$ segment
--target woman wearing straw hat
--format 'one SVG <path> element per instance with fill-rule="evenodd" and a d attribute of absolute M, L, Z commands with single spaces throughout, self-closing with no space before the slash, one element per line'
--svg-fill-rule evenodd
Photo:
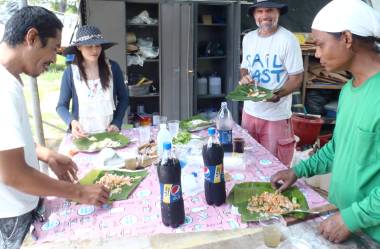
<path fill-rule="evenodd" d="M 62 80 L 60 92 L 60 96 L 56 110 L 60 116 L 68 126 L 75 138 L 84 137 L 89 133 L 93 133 L 105 131 L 116 132 L 120 130 L 125 112 L 128 105 L 128 89 L 125 87 L 123 74 L 118 64 L 111 60 L 106 59 L 104 50 L 109 48 L 116 44 L 105 40 L 97 27 L 85 25 L 79 28 L 76 35 L 76 41 L 63 51 L 65 55 L 72 54 L 75 56 L 73 62 L 65 71 Z M 70 100 L 72 100 L 72 109 L 70 114 L 69 108 Z"/>
<path fill-rule="evenodd" d="M 291 169 L 279 172 L 272 176 L 271 181 L 274 187 L 278 182 L 282 182 L 281 191 L 293 184 L 299 177 L 305 177 L 332 172 L 329 193 L 329 201 L 338 207 L 339 211 L 320 224 L 320 232 L 328 240 L 338 243 L 347 239 L 351 233 L 361 230 L 380 244 L 380 99 L 380 57 L 375 42 L 379 40 L 380 34 L 380 13 L 376 11 L 360 0 L 333 0 L 318 13 L 313 22 L 312 31 L 317 47 L 315 56 L 320 59 L 321 64 L 329 71 L 347 70 L 352 73 L 353 79 L 349 80 L 341 90 L 338 107 L 338 112 L 333 139 L 308 160 L 302 162 Z"/>

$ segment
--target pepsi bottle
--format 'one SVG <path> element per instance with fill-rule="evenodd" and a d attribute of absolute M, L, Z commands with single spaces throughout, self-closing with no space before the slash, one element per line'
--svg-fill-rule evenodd
<path fill-rule="evenodd" d="M 202 152 L 204 164 L 204 179 L 205 195 L 206 201 L 208 205 L 214 205 L 219 206 L 225 203 L 226 197 L 224 174 L 223 161 L 224 153 L 223 148 L 220 143 L 216 136 L 216 132 L 215 128 L 211 127 L 208 131 L 209 138 L 207 144 L 204 145 Z"/>
<path fill-rule="evenodd" d="M 179 161 L 171 150 L 171 143 L 165 142 L 163 146 L 164 148 L 162 158 L 157 169 L 160 186 L 161 207 L 161 211 L 162 221 L 165 226 L 171 226 L 173 229 L 184 223 L 185 217 L 184 208 L 184 204 L 182 196 L 181 181 L 181 169 Z"/>

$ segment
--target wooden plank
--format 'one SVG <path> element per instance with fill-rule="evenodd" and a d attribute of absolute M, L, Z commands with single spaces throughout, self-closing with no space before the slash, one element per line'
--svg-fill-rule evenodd
<path fill-rule="evenodd" d="M 186 233 L 173 234 L 161 234 L 155 235 L 150 238 L 150 242 L 153 249 L 201 249 L 214 249 L 214 248 L 218 249 L 222 248 L 225 249 L 232 248 L 230 249 L 241 248 L 256 248 L 259 246 L 263 245 L 263 242 L 261 233 L 262 229 L 260 228 L 249 228 L 245 229 L 239 229 L 223 231 L 214 231 Z M 240 242 L 239 246 L 235 243 Z"/>

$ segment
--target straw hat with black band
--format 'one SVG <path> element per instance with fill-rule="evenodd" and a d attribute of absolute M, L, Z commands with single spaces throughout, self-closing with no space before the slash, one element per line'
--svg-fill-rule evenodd
<path fill-rule="evenodd" d="M 259 0 L 257 0 L 255 3 L 248 8 L 248 14 L 249 16 L 253 16 L 253 13 L 256 8 L 274 8 L 279 9 L 280 15 L 286 14 L 288 11 L 288 5 L 284 3 L 280 3 L 277 1 Z"/>
<path fill-rule="evenodd" d="M 100 30 L 96 27 L 88 25 L 80 26 L 76 34 L 76 39 L 70 46 L 65 49 L 64 49 L 63 53 L 64 55 L 71 54 L 75 53 L 75 49 L 77 46 L 86 45 L 101 45 L 103 50 L 107 49 L 117 44 L 118 43 L 111 42 L 105 39 L 102 35 Z"/>

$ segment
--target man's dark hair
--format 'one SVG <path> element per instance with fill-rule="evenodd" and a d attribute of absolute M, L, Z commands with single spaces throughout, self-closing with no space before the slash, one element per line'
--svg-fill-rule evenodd
<path fill-rule="evenodd" d="M 63 26 L 62 22 L 60 21 L 54 13 L 42 7 L 34 6 L 28 6 L 22 8 L 15 13 L 6 23 L 3 37 L 3 41 L 9 45 L 9 46 L 14 47 L 19 44 L 23 42 L 27 33 L 31 28 L 35 28 L 38 32 L 43 47 L 46 46 L 48 38 L 53 38 L 57 36 L 57 32 L 62 30 Z"/>

